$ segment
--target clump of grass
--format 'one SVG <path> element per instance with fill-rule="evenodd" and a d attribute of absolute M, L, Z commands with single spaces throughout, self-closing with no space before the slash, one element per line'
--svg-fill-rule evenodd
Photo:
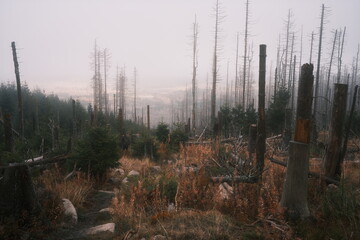
<path fill-rule="evenodd" d="M 84 174 L 78 173 L 72 178 L 65 181 L 63 176 L 58 168 L 55 168 L 50 170 L 45 171 L 37 180 L 44 186 L 45 190 L 50 191 L 56 194 L 61 198 L 67 198 L 72 202 L 75 207 L 81 207 L 89 193 L 93 190 L 93 182 L 87 178 L 86 178 Z"/>

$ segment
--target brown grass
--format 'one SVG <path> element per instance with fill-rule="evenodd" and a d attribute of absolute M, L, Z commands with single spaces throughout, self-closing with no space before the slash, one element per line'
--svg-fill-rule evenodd
<path fill-rule="evenodd" d="M 265 160 L 265 171 L 262 176 L 262 182 L 255 184 L 242 183 L 233 185 L 234 194 L 227 200 L 222 199 L 219 193 L 219 184 L 211 183 L 209 174 L 206 169 L 210 166 L 216 166 L 211 158 L 217 159 L 218 149 L 212 145 L 186 145 L 181 147 L 176 163 L 162 166 L 162 171 L 155 174 L 148 169 L 155 164 L 147 160 L 139 160 L 127 158 L 121 159 L 121 163 L 126 172 L 133 170 L 141 171 L 141 176 L 128 187 L 120 186 L 119 193 L 113 203 L 116 218 L 122 227 L 121 231 L 124 237 L 126 232 L 132 229 L 137 235 L 136 239 L 143 237 L 147 238 L 159 234 L 175 239 L 295 239 L 299 237 L 305 239 L 320 239 L 324 236 L 330 237 L 339 235 L 349 236 L 358 232 L 355 222 L 359 223 L 360 216 L 345 216 L 340 214 L 338 218 L 332 215 L 330 219 L 324 212 L 324 204 L 329 203 L 330 207 L 341 212 L 341 208 L 350 206 L 335 205 L 340 199 L 330 199 L 323 184 L 319 179 L 309 178 L 309 193 L 308 197 L 310 210 L 314 220 L 293 225 L 287 223 L 279 206 L 286 171 L 285 167 L 277 165 Z M 172 212 L 167 211 L 168 200 L 162 195 L 159 185 L 161 179 L 172 179 L 176 179 L 177 183 L 176 204 L 177 210 Z M 344 162 L 344 175 L 347 183 L 359 190 L 360 184 L 360 163 Z M 309 170 L 320 173 L 322 168 L 322 161 L 318 158 L 311 158 Z M 277 159 L 285 161 L 286 153 L 276 154 L 276 147 L 270 149 Z M 184 166 L 190 166 L 195 164 L 199 170 L 198 172 L 184 171 Z M 244 158 L 247 154 L 245 148 L 240 148 L 239 152 Z M 344 191 L 346 196 L 352 196 L 347 187 Z M 222 147 L 222 151 L 230 151 L 229 146 Z M 331 225 L 331 233 L 327 235 L 322 234 L 328 230 Z M 347 204 L 352 202 L 347 199 L 340 200 Z M 328 221 L 336 222 L 336 224 L 324 224 Z M 359 194 L 357 194 L 358 202 L 360 202 Z M 350 221 L 352 225 L 345 224 Z"/>
<path fill-rule="evenodd" d="M 81 207 L 89 193 L 93 190 L 93 182 L 87 179 L 84 175 L 80 173 L 76 173 L 74 177 L 66 181 L 65 181 L 63 176 L 58 168 L 54 168 L 50 170 L 46 170 L 39 178 L 38 181 L 44 185 L 45 189 L 52 192 L 56 194 L 61 198 L 66 198 L 70 200 L 76 208 Z"/>

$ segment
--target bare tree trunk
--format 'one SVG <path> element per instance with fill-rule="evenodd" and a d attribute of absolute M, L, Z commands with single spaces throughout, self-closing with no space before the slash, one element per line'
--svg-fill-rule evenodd
<path fill-rule="evenodd" d="M 211 128 L 213 128 L 215 124 L 216 104 L 216 88 L 218 71 L 217 67 L 218 59 L 217 61 L 218 43 L 218 37 L 219 17 L 219 2 L 218 0 L 216 1 L 215 12 L 215 31 L 214 42 L 215 40 L 214 48 L 213 63 L 212 76 L 213 82 L 212 80 L 211 100 L 211 115 L 210 120 L 211 124 Z"/>
<path fill-rule="evenodd" d="M 258 174 L 262 174 L 264 166 L 264 157 L 266 149 L 265 141 L 266 139 L 265 113 L 265 88 L 266 66 L 266 45 L 260 45 L 260 49 L 259 70 L 259 84 L 258 99 L 259 97 L 258 106 L 258 116 L 257 129 L 256 152 L 256 166 Z"/>
<path fill-rule="evenodd" d="M 341 176 L 342 170 L 342 165 L 346 154 L 347 148 L 348 139 L 350 131 L 353 118 L 353 114 L 355 109 L 356 102 L 358 89 L 358 85 L 356 85 L 354 90 L 352 102 L 350 111 L 349 116 L 349 118 L 345 127 L 345 135 L 343 145 L 338 164 L 336 168 L 336 175 Z"/>
<path fill-rule="evenodd" d="M 196 79 L 198 62 L 197 61 L 197 50 L 198 30 L 198 24 L 196 18 L 196 14 L 195 17 L 195 21 L 193 24 L 193 65 L 192 84 L 192 131 L 195 136 L 196 128 Z"/>
<path fill-rule="evenodd" d="M 248 25 L 249 11 L 248 6 L 249 8 L 249 0 L 247 0 L 246 3 L 245 23 L 244 46 L 244 58 L 243 75 L 243 83 L 242 100 L 242 104 L 244 109 L 246 108 L 245 105 L 245 97 L 246 79 L 247 74 L 246 76 L 247 65 L 246 67 L 247 61 L 247 51 L 248 33 Z"/>
<path fill-rule="evenodd" d="M 322 4 L 321 22 L 320 25 L 319 41 L 318 52 L 317 67 L 315 83 L 314 103 L 313 112 L 313 124 L 312 131 L 313 129 L 312 137 L 315 142 L 317 139 L 317 122 L 318 118 L 317 117 L 318 97 L 319 96 L 318 91 L 319 86 L 320 66 L 321 60 L 322 40 L 323 31 L 324 13 L 324 4 Z"/>
<path fill-rule="evenodd" d="M 337 83 L 335 86 L 333 103 L 331 124 L 330 133 L 330 137 L 326 154 L 325 163 L 325 176 L 336 180 L 340 180 L 340 176 L 337 169 L 340 164 L 340 157 L 342 150 L 344 125 L 346 112 L 347 96 L 348 86 L 345 84 L 341 84 Z"/>
<path fill-rule="evenodd" d="M 249 127 L 249 139 L 248 146 L 249 158 L 251 162 L 252 160 L 252 154 L 255 153 L 256 149 L 257 130 L 257 125 L 255 124 L 251 124 Z"/>
<path fill-rule="evenodd" d="M 20 136 L 23 140 L 24 136 L 24 126 L 23 107 L 22 99 L 21 84 L 20 77 L 19 66 L 18 62 L 16 49 L 15 42 L 12 42 L 11 45 L 12 46 L 13 60 L 15 69 L 16 81 L 17 86 L 18 104 L 19 123 L 19 130 Z"/>
<path fill-rule="evenodd" d="M 237 45 L 236 50 L 235 68 L 235 92 L 234 90 L 235 96 L 235 106 L 237 106 L 238 105 L 240 101 L 240 97 L 239 86 L 240 86 L 238 72 L 238 57 L 239 39 L 239 33 L 237 33 L 236 42 Z"/>
<path fill-rule="evenodd" d="M 301 71 L 301 78 L 299 83 L 296 120 L 296 125 L 294 139 L 295 140 L 290 142 L 289 157 L 287 170 L 282 195 L 280 205 L 285 209 L 285 213 L 288 218 L 292 220 L 307 218 L 310 214 L 308 207 L 307 196 L 308 182 L 309 151 L 311 120 L 311 110 L 313 94 L 313 83 L 314 79 L 313 72 L 313 64 L 303 64 Z"/>
<path fill-rule="evenodd" d="M 336 44 L 337 34 L 337 30 L 336 30 L 334 35 L 334 39 L 332 49 L 329 66 L 327 78 L 326 90 L 325 97 L 326 98 L 325 103 L 325 124 L 327 125 L 329 120 L 328 107 L 330 98 L 329 94 L 330 80 L 332 64 L 334 52 Z"/>
<path fill-rule="evenodd" d="M 118 128 L 119 134 L 121 139 L 124 134 L 125 133 L 124 128 L 124 117 L 122 108 L 119 109 L 118 120 Z"/>
<path fill-rule="evenodd" d="M 345 36 L 346 30 L 346 26 L 344 29 L 341 45 L 341 49 L 339 45 L 338 65 L 338 70 L 337 79 L 337 83 L 340 83 L 341 77 L 342 60 L 343 49 Z M 341 31 L 339 37 L 339 39 L 341 35 Z M 339 43 L 340 45 L 340 40 Z"/>
<path fill-rule="evenodd" d="M 5 144 L 5 148 L 4 150 L 8 152 L 14 152 L 14 141 L 12 132 L 13 132 L 11 121 L 11 114 L 7 113 L 5 113 L 3 114 L 4 120 L 4 130 Z"/>
<path fill-rule="evenodd" d="M 309 63 L 311 64 L 312 62 L 312 56 L 313 48 L 314 36 L 314 32 L 312 32 L 311 39 L 310 55 Z"/>
<path fill-rule="evenodd" d="M 137 79 L 137 71 L 135 67 L 134 70 L 134 120 L 135 124 L 137 120 L 136 103 L 136 89 L 137 91 L 136 87 L 137 81 L 136 83 Z"/>
<path fill-rule="evenodd" d="M 151 106 L 147 105 L 147 127 L 149 131 L 150 129 L 150 107 Z"/>

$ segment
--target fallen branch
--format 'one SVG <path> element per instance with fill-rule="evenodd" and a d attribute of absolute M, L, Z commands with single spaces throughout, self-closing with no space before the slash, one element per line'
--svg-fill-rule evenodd
<path fill-rule="evenodd" d="M 221 177 L 211 177 L 210 180 L 214 183 L 225 183 L 223 182 L 232 183 L 255 183 L 258 181 L 258 177 L 254 176 L 236 176 L 232 177 L 228 176 L 225 176 Z"/>
<path fill-rule="evenodd" d="M 15 166 L 22 166 L 26 165 L 30 167 L 37 166 L 35 165 L 40 165 L 54 163 L 66 160 L 69 157 L 66 155 L 59 155 L 54 157 L 45 159 L 32 162 L 16 163 L 10 163 L 10 165 L 8 166 L 1 166 L 0 169 L 3 169 Z"/>
<path fill-rule="evenodd" d="M 309 177 L 313 177 L 318 178 L 324 180 L 325 180 L 329 183 L 336 184 L 334 185 L 338 185 L 341 183 L 338 181 L 333 179 L 319 174 L 314 172 L 309 171 L 308 174 Z M 287 163 L 279 160 L 273 159 L 275 158 L 270 157 L 269 160 L 273 163 L 286 167 L 287 167 Z"/>

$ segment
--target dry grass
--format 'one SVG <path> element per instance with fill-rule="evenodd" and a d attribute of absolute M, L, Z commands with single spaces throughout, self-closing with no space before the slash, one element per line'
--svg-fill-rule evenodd
<path fill-rule="evenodd" d="M 136 170 L 142 173 L 140 177 L 128 187 L 120 187 L 119 192 L 114 200 L 115 218 L 122 227 L 123 237 L 127 231 L 132 230 L 137 233 L 135 239 L 143 237 L 148 238 L 157 234 L 163 235 L 173 239 L 295 239 L 299 237 L 306 239 L 321 239 L 325 236 L 329 238 L 338 234 L 346 236 L 357 233 L 356 226 L 360 218 L 354 215 L 341 214 L 342 208 L 350 209 L 355 206 L 351 199 L 332 199 L 327 193 L 322 182 L 314 178 L 309 179 L 309 205 L 314 221 L 306 222 L 299 224 L 289 225 L 285 220 L 279 204 L 281 197 L 286 168 L 272 163 L 265 159 L 265 171 L 262 176 L 262 182 L 255 184 L 240 183 L 232 185 L 234 192 L 229 199 L 224 200 L 219 193 L 219 184 L 211 183 L 209 174 L 206 169 L 210 166 L 214 167 L 215 165 L 211 158 L 217 158 L 219 152 L 217 148 L 211 145 L 188 145 L 182 146 L 176 163 L 162 166 L 162 171 L 155 174 L 148 169 L 155 164 L 147 160 L 138 160 L 127 158 L 121 159 L 121 163 L 125 171 Z M 176 211 L 167 211 L 168 200 L 162 193 L 160 179 L 176 179 L 177 183 L 176 202 Z M 344 175 L 348 184 L 359 189 L 360 185 L 360 164 L 352 162 L 344 162 Z M 322 168 L 321 159 L 313 157 L 310 161 L 310 170 L 320 173 Z M 339 212 L 339 217 L 329 216 L 324 212 L 325 203 L 331 208 Z M 199 171 L 184 171 L 183 166 L 196 165 Z M 344 188 L 345 197 L 356 193 Z M 246 158 L 246 148 L 240 148 L 239 153 Z M 283 152 L 275 158 L 282 160 L 287 157 Z M 327 221 L 337 222 L 335 224 L 326 224 Z M 327 231 L 331 231 L 329 235 L 323 235 Z M 359 194 L 357 194 L 358 202 L 360 202 Z M 241 223 L 242 225 L 234 224 L 234 222 Z M 347 223 L 351 223 L 351 228 Z"/>
<path fill-rule="evenodd" d="M 52 192 L 56 194 L 61 198 L 66 198 L 70 200 L 76 208 L 81 207 L 89 193 L 93 190 L 93 182 L 87 179 L 84 175 L 80 173 L 76 173 L 74 177 L 66 181 L 65 181 L 63 176 L 58 168 L 53 168 L 52 170 L 47 170 L 39 177 L 38 181 L 43 185 L 45 189 Z"/>

